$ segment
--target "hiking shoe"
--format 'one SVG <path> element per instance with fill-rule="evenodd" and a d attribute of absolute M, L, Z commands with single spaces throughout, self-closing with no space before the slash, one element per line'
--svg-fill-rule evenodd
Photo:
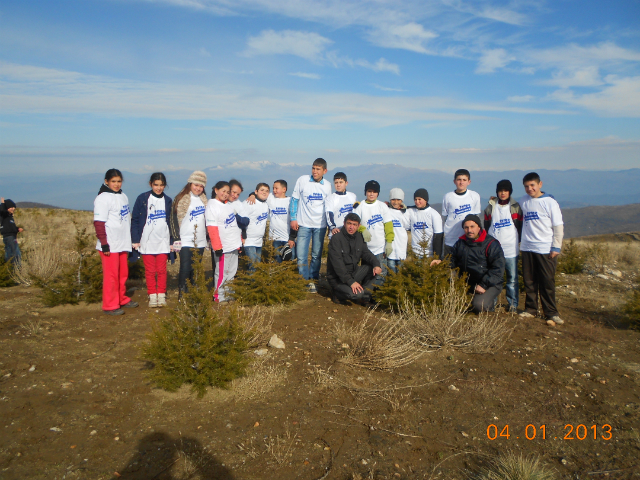
<path fill-rule="evenodd" d="M 113 310 L 103 310 L 103 314 L 104 313 L 107 315 L 116 316 L 120 315 L 124 315 L 125 311 L 120 308 Z"/>
<path fill-rule="evenodd" d="M 556 324 L 561 325 L 565 323 L 564 320 L 560 319 L 562 318 L 556 315 L 549 318 L 551 320 L 555 322 Z"/>
<path fill-rule="evenodd" d="M 157 296 L 157 306 L 160 307 L 165 307 L 167 306 L 166 297 L 166 293 L 158 293 Z"/>
<path fill-rule="evenodd" d="M 350 303 L 345 300 L 340 299 L 337 295 L 333 294 L 331 298 L 331 299 L 334 304 L 343 305 L 350 305 L 348 304 Z"/>
<path fill-rule="evenodd" d="M 139 305 L 140 304 L 134 301 L 131 301 L 121 306 L 121 308 L 137 308 Z"/>
<path fill-rule="evenodd" d="M 536 316 L 526 311 L 524 311 L 519 314 L 519 316 L 522 318 L 533 318 Z"/>
<path fill-rule="evenodd" d="M 158 294 L 150 294 L 149 297 L 149 305 L 147 305 L 151 308 L 154 308 L 158 306 Z"/>
<path fill-rule="evenodd" d="M 308 285 L 308 289 L 309 293 L 317 293 L 317 291 L 316 286 L 314 282 L 310 282 Z"/>

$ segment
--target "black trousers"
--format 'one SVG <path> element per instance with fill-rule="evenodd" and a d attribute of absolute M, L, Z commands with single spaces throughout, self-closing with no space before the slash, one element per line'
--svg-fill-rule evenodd
<path fill-rule="evenodd" d="M 497 287 L 493 286 L 486 289 L 485 293 L 481 294 L 475 292 L 472 301 L 472 308 L 475 313 L 486 311 L 493 311 L 497 297 L 500 295 L 502 288 Z"/>
<path fill-rule="evenodd" d="M 373 267 L 369 265 L 360 265 L 353 276 L 355 281 L 363 287 L 364 291 L 354 295 L 350 285 L 329 280 L 329 282 L 335 295 L 342 300 L 356 301 L 371 298 L 371 290 L 373 286 L 373 281 L 374 277 L 373 272 Z"/>
<path fill-rule="evenodd" d="M 557 255 L 554 259 L 549 259 L 549 254 L 541 254 L 523 251 L 521 253 L 522 261 L 523 279 L 526 293 L 525 310 L 535 316 L 538 312 L 538 297 L 540 298 L 543 312 L 546 317 L 558 316 L 555 294 L 555 276 L 558 259 Z"/>
<path fill-rule="evenodd" d="M 182 247 L 179 253 L 180 264 L 179 269 L 179 289 L 182 291 L 187 291 L 187 278 L 193 283 L 193 267 L 192 263 L 193 251 L 193 247 Z M 204 248 L 197 248 L 201 255 L 204 253 Z"/>

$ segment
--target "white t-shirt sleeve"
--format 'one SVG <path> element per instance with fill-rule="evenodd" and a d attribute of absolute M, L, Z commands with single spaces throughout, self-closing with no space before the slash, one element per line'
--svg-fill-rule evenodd
<path fill-rule="evenodd" d="M 94 202 L 94 221 L 108 222 L 109 217 L 109 210 L 110 204 L 109 200 L 108 195 L 104 195 L 100 194 L 96 198 Z"/>
<path fill-rule="evenodd" d="M 471 213 L 478 215 L 482 212 L 482 208 L 480 195 L 476 193 L 475 194 L 475 202 L 473 203 Z"/>
<path fill-rule="evenodd" d="M 329 213 L 333 213 L 333 194 L 326 196 L 325 203 L 325 212 L 328 226 L 332 226 L 335 222 L 335 218 L 334 217 L 334 222 L 331 221 Z"/>
<path fill-rule="evenodd" d="M 298 201 L 301 197 L 301 179 L 305 177 L 300 177 L 296 182 L 292 195 L 292 198 L 298 199 Z"/>
<path fill-rule="evenodd" d="M 552 228 L 564 224 L 562 215 L 561 210 L 557 201 L 553 200 L 553 202 L 549 202 L 551 207 L 549 212 Z"/>
<path fill-rule="evenodd" d="M 214 203 L 213 201 L 209 201 L 206 208 L 205 212 L 205 216 L 206 226 L 218 226 L 214 209 Z"/>
<path fill-rule="evenodd" d="M 448 207 L 447 196 L 446 194 L 443 198 L 442 203 L 442 216 L 444 217 L 448 216 Z"/>
<path fill-rule="evenodd" d="M 381 212 L 383 220 L 383 223 L 391 222 L 393 219 L 389 208 L 384 202 L 380 202 L 381 204 Z"/>
<path fill-rule="evenodd" d="M 435 209 L 433 209 L 432 220 L 433 228 L 433 232 L 434 234 L 438 234 L 443 233 L 443 227 L 442 218 Z"/>

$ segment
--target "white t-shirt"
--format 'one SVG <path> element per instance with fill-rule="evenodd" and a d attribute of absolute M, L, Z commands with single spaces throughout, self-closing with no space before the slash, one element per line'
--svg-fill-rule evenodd
<path fill-rule="evenodd" d="M 190 192 L 190 205 L 180 227 L 180 234 L 182 247 L 188 247 L 203 248 L 207 246 L 206 235 L 205 206 L 199 197 Z M 195 245 L 194 244 L 194 231 L 197 235 Z"/>
<path fill-rule="evenodd" d="M 394 229 L 394 239 L 392 243 L 393 251 L 389 257 L 389 259 L 396 260 L 405 260 L 407 256 L 407 248 L 408 238 L 407 231 L 410 227 L 408 211 L 403 213 L 402 210 L 398 210 L 393 208 L 388 208 L 391 216 Z"/>
<path fill-rule="evenodd" d="M 479 194 L 471 190 L 467 190 L 464 194 L 460 195 L 455 192 L 449 192 L 444 196 L 442 204 L 442 215 L 447 217 L 444 227 L 445 244 L 452 247 L 456 242 L 464 233 L 462 223 L 465 217 L 470 214 L 480 215 L 481 211 L 481 202 Z"/>
<path fill-rule="evenodd" d="M 383 254 L 386 240 L 385 237 L 384 224 L 393 220 L 392 219 L 388 206 L 382 202 L 377 200 L 370 204 L 363 200 L 353 212 L 359 215 L 361 219 L 361 225 L 364 225 L 371 234 L 371 241 L 366 244 L 374 255 Z"/>
<path fill-rule="evenodd" d="M 249 218 L 249 224 L 246 230 L 247 237 L 244 244 L 245 246 L 262 247 L 269 213 L 269 208 L 266 201 L 262 202 L 255 198 L 255 202 L 252 206 L 245 201 L 236 207 L 238 215 Z"/>
<path fill-rule="evenodd" d="M 356 201 L 356 195 L 351 192 L 346 192 L 343 194 L 339 194 L 336 191 L 327 197 L 325 205 L 325 209 L 327 217 L 327 224 L 331 229 L 331 224 L 329 214 L 333 213 L 333 221 L 335 224 L 335 228 L 341 228 L 344 224 L 344 219 L 348 213 L 353 212 L 353 205 Z M 331 238 L 332 234 L 329 230 L 329 238 Z"/>
<path fill-rule="evenodd" d="M 520 250 L 525 251 L 542 254 L 550 254 L 553 238 L 553 231 L 552 227 L 563 225 L 563 220 L 560 208 L 556 200 L 552 197 L 545 194 L 537 199 L 525 194 L 519 201 L 523 214 L 523 225 Z"/>
<path fill-rule="evenodd" d="M 423 248 L 420 243 L 426 241 L 427 243 L 425 252 L 428 257 L 433 256 L 434 245 L 433 244 L 433 236 L 443 232 L 442 217 L 430 206 L 422 210 L 415 208 L 411 208 L 407 209 L 407 214 L 409 219 L 412 238 L 412 250 L 417 256 L 422 256 L 423 252 Z"/>
<path fill-rule="evenodd" d="M 518 232 L 511 216 L 510 204 L 500 205 L 496 202 L 492 209 L 491 220 L 491 225 L 487 233 L 499 241 L 504 253 L 505 258 L 510 258 L 517 257 L 519 252 L 518 247 Z"/>
<path fill-rule="evenodd" d="M 102 192 L 96 198 L 94 202 L 94 221 L 98 221 L 105 222 L 105 226 L 110 252 L 131 252 L 132 248 L 131 237 L 131 214 L 129 206 L 128 197 L 123 193 L 118 194 L 106 192 Z M 101 250 L 101 245 L 98 239 L 96 246 L 96 250 Z"/>
<path fill-rule="evenodd" d="M 232 205 L 228 203 L 223 203 L 216 199 L 210 199 L 207 204 L 205 217 L 207 226 L 211 226 L 218 227 L 218 232 L 222 245 L 223 253 L 228 253 L 237 250 L 242 246 L 241 231 L 237 224 L 235 212 Z"/>
<path fill-rule="evenodd" d="M 170 251 L 170 237 L 169 228 L 166 220 L 167 216 L 165 209 L 165 197 L 157 198 L 151 193 L 148 198 L 147 205 L 148 205 L 146 222 L 144 226 L 140 242 L 139 252 L 142 254 L 168 254 Z"/>
<path fill-rule="evenodd" d="M 277 241 L 288 241 L 290 229 L 290 197 L 281 198 L 277 198 L 270 193 L 267 199 L 267 204 L 269 208 L 269 234 L 272 240 Z"/>
<path fill-rule="evenodd" d="M 321 183 L 314 181 L 311 175 L 303 175 L 297 181 L 293 191 L 292 198 L 298 199 L 297 220 L 299 226 L 310 228 L 321 228 L 327 225 L 325 214 L 325 201 L 327 197 L 331 195 L 331 185 L 327 179 L 323 179 Z"/>

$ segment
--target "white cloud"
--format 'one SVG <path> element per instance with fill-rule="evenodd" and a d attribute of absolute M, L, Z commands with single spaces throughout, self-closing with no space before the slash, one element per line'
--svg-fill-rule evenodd
<path fill-rule="evenodd" d="M 321 78 L 319 74 L 311 73 L 297 72 L 293 72 L 295 73 L 289 73 L 289 75 L 307 79 L 312 79 L 317 80 Z"/>
<path fill-rule="evenodd" d="M 199 51 L 199 54 L 204 57 L 211 57 L 211 54 L 203 47 L 201 47 Z"/>
<path fill-rule="evenodd" d="M 640 62 L 640 53 L 632 50 L 623 48 L 618 46 L 612 42 L 604 42 L 597 45 L 587 46 L 581 46 L 574 43 L 564 46 L 549 49 L 535 50 L 530 50 L 524 53 L 526 62 L 547 68 L 555 67 L 564 70 L 572 69 L 574 70 L 596 66 L 614 65 L 629 62 Z"/>
<path fill-rule="evenodd" d="M 431 31 L 425 30 L 422 25 L 414 22 L 410 22 L 402 25 L 388 25 L 380 26 L 368 34 L 368 39 L 373 44 L 387 48 L 403 49 L 419 53 L 428 54 L 433 54 L 433 50 L 427 49 L 425 45 L 428 41 L 438 37 L 437 33 Z"/>
<path fill-rule="evenodd" d="M 568 72 L 564 71 L 554 72 L 552 75 L 552 79 L 541 81 L 538 84 L 545 85 L 556 86 L 561 88 L 580 87 L 591 87 L 603 85 L 603 82 L 600 76 L 598 67 L 594 66 L 584 68 Z"/>
<path fill-rule="evenodd" d="M 378 72 L 390 72 L 399 75 L 400 71 L 399 65 L 388 62 L 385 58 L 380 58 L 376 63 L 372 64 L 366 60 L 359 59 L 354 62 L 357 65 Z"/>
<path fill-rule="evenodd" d="M 283 54 L 295 55 L 308 60 L 316 62 L 320 61 L 326 48 L 334 42 L 314 32 L 308 32 L 288 30 L 277 32 L 273 30 L 266 30 L 254 37 L 249 37 L 244 54 L 248 56 L 262 55 Z"/>
<path fill-rule="evenodd" d="M 504 67 L 511 62 L 515 60 L 515 58 L 507 53 L 505 49 L 499 48 L 499 49 L 486 50 L 482 54 L 475 72 L 477 73 L 484 74 L 492 73 Z"/>
<path fill-rule="evenodd" d="M 406 90 L 399 88 L 386 87 L 378 85 L 379 84 L 372 84 L 373 87 L 383 91 L 399 92 L 403 92 L 406 91 Z"/>
<path fill-rule="evenodd" d="M 529 102 L 535 99 L 535 97 L 531 95 L 525 95 L 521 96 L 511 96 L 506 99 L 511 102 L 524 103 Z"/>

